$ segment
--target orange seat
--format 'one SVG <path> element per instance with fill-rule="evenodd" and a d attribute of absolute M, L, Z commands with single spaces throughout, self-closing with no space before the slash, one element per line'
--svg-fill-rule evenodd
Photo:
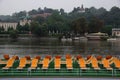
<path fill-rule="evenodd" d="M 86 64 L 86 62 L 84 58 L 80 58 L 78 61 L 79 67 L 82 69 L 87 69 Z"/>
<path fill-rule="evenodd" d="M 108 59 L 104 58 L 102 61 L 103 66 L 108 70 L 112 70 L 111 65 L 110 67 L 110 63 Z"/>
<path fill-rule="evenodd" d="M 33 59 L 32 60 L 30 68 L 35 69 L 37 67 L 38 59 L 35 58 Z"/>
<path fill-rule="evenodd" d="M 100 69 L 98 65 L 98 62 L 96 58 L 94 56 L 91 61 L 92 66 L 93 68 L 98 70 L 99 69 Z"/>
<path fill-rule="evenodd" d="M 46 57 L 45 57 L 42 62 L 43 66 L 42 65 L 42 69 L 48 69 L 49 64 L 50 60 L 50 58 Z"/>
<path fill-rule="evenodd" d="M 61 58 L 60 57 L 56 57 L 54 60 L 55 66 L 54 64 L 55 69 L 60 69 L 61 63 Z"/>
<path fill-rule="evenodd" d="M 17 69 L 23 69 L 26 65 L 26 58 L 24 57 L 25 58 L 21 58 L 20 60 L 19 67 L 18 65 Z"/>
<path fill-rule="evenodd" d="M 72 64 L 72 57 L 69 55 L 67 55 L 66 58 L 66 65 L 67 69 L 73 69 Z"/>
<path fill-rule="evenodd" d="M 113 64 L 114 63 L 116 68 L 120 69 L 120 60 L 118 58 L 114 58 L 113 60 Z"/>
<path fill-rule="evenodd" d="M 13 66 L 15 59 L 13 56 L 12 58 L 10 58 L 7 62 L 6 66 L 2 68 L 4 69 L 8 69 Z"/>

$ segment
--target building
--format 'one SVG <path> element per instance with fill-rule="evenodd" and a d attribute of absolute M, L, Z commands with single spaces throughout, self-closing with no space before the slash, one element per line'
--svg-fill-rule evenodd
<path fill-rule="evenodd" d="M 116 36 L 120 37 L 120 28 L 113 28 L 112 31 L 112 36 Z"/>
<path fill-rule="evenodd" d="M 13 28 L 15 30 L 17 26 L 18 23 L 14 22 L 0 22 L 0 27 L 3 27 L 6 32 L 8 29 L 9 28 Z"/>
<path fill-rule="evenodd" d="M 82 3 L 81 7 L 80 7 L 78 12 L 81 13 L 85 12 L 85 9 Z"/>
<path fill-rule="evenodd" d="M 81 7 L 74 8 L 72 12 L 83 13 L 85 12 L 85 9 L 82 3 Z"/>
<path fill-rule="evenodd" d="M 21 26 L 24 26 L 26 23 L 30 25 L 31 21 L 32 20 L 22 19 L 24 20 L 20 20 L 20 22 L 19 22 Z"/>
<path fill-rule="evenodd" d="M 17 22 L 0 22 L 0 27 L 3 27 L 6 32 L 8 29 L 9 28 L 13 28 L 15 30 L 18 24 Z M 20 22 L 19 22 L 21 26 L 24 26 L 27 22 L 30 26 L 31 20 L 23 19 L 24 20 L 20 20 Z"/>
<path fill-rule="evenodd" d="M 18 22 L 0 22 L 0 27 L 3 27 L 6 32 L 8 29 L 9 28 L 13 28 L 15 30 L 18 24 Z M 20 25 L 23 26 L 26 24 L 29 24 L 30 26 L 31 20 L 28 20 L 29 15 L 27 14 L 29 13 L 26 13 L 26 17 L 22 20 L 19 21 Z"/>
<path fill-rule="evenodd" d="M 51 13 L 43 13 L 41 14 L 30 15 L 32 16 L 32 18 L 40 17 L 38 16 L 45 18 L 52 15 Z"/>

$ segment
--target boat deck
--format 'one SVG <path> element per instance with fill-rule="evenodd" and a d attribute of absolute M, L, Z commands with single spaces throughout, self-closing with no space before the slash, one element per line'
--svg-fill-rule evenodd
<path fill-rule="evenodd" d="M 17 77 L 24 76 L 79 76 L 77 77 L 82 76 L 91 76 L 96 77 L 94 76 L 110 77 L 120 77 L 120 69 L 115 68 L 115 65 L 113 64 L 109 65 L 112 67 L 112 70 L 107 70 L 107 69 L 103 67 L 103 65 L 99 63 L 100 64 L 98 64 L 100 68 L 101 69 L 97 70 L 93 68 L 91 63 L 87 64 L 86 63 L 86 68 L 85 70 L 80 68 L 77 59 L 73 58 L 72 59 L 72 67 L 74 68 L 70 69 L 67 69 L 65 61 L 67 60 L 65 58 L 61 58 L 61 65 L 60 69 L 55 69 L 54 67 L 55 63 L 54 62 L 54 58 L 52 58 L 49 64 L 49 67 L 46 69 L 42 69 L 42 65 L 44 64 L 40 63 L 43 59 L 40 59 L 39 62 L 40 64 L 37 65 L 36 69 L 30 69 L 29 67 L 31 66 L 30 61 L 32 60 L 27 61 L 30 63 L 27 63 L 25 67 L 22 69 L 17 69 L 17 66 L 18 68 L 20 62 L 19 60 L 15 60 L 15 61 L 12 67 L 8 69 L 4 69 L 2 68 L 6 66 L 6 64 L 0 64 L 0 76 L 4 77 L 9 76 L 7 77 L 11 76 L 9 77 L 14 76 L 19 76 Z"/>

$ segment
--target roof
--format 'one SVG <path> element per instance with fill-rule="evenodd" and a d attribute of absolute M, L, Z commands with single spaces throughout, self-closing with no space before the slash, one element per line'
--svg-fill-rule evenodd
<path fill-rule="evenodd" d="M 106 35 L 108 34 L 104 33 L 99 32 L 97 33 L 91 33 L 87 35 L 94 35 L 99 36 Z"/>

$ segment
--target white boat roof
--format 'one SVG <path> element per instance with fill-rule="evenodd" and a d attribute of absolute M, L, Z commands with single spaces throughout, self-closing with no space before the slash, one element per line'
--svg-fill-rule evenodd
<path fill-rule="evenodd" d="M 99 35 L 97 36 L 103 35 L 107 35 L 107 33 L 103 33 L 100 32 L 96 33 L 91 33 L 87 35 Z"/>

